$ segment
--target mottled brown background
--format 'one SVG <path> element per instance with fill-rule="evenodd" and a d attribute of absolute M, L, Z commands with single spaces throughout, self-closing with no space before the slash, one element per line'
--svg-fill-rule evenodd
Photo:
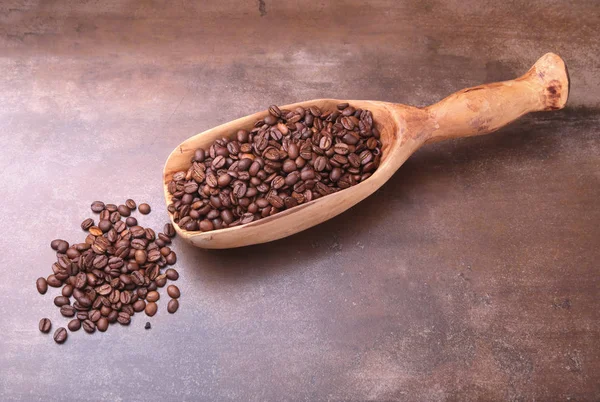
<path fill-rule="evenodd" d="M 114 400 L 307 401 L 600 400 L 600 137 L 599 1 L 321 1 L 6 1 L 0 2 L 0 166 L 2 173 L 0 260 L 0 400 Z M 344 214 L 311 230 L 274 243 L 230 251 L 202 251 L 177 241 L 182 299 L 179 313 L 169 316 L 163 299 L 154 319 L 136 315 L 129 328 L 113 327 L 106 334 L 73 333 L 61 347 L 37 330 L 38 319 L 47 315 L 57 326 L 66 324 L 51 301 L 56 289 L 43 297 L 35 293 L 34 279 L 49 273 L 53 255 L 47 244 L 58 235 L 74 242 L 82 238 L 78 223 L 89 215 L 90 201 L 122 202 L 128 197 L 152 203 L 155 212 L 141 222 L 159 228 L 166 221 L 161 184 L 162 163 L 177 143 L 198 132 L 269 106 L 322 97 L 383 100 L 425 106 L 460 88 L 518 76 L 548 50 L 560 54 L 568 64 L 573 84 L 567 110 L 528 116 L 493 135 L 437 144 L 419 150 L 379 192 Z M 152 331 L 142 329 L 151 320 Z"/>

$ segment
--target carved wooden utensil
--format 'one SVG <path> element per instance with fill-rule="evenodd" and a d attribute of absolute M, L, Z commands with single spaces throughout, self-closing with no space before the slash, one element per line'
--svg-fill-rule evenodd
<path fill-rule="evenodd" d="M 267 242 L 282 238 L 304 230 L 336 216 L 359 202 L 374 192 L 388 180 L 411 154 L 424 144 L 451 138 L 465 137 L 485 134 L 495 131 L 523 115 L 530 112 L 562 109 L 567 101 L 569 90 L 569 79 L 565 64 L 557 54 L 549 53 L 540 58 L 526 74 L 514 80 L 482 85 L 462 90 L 424 109 L 405 105 L 374 101 L 319 99 L 282 106 L 286 109 L 316 105 L 323 110 L 334 109 L 338 103 L 347 102 L 356 107 L 372 111 L 374 121 L 381 134 L 382 156 L 380 166 L 370 178 L 352 187 L 278 213 L 272 216 L 240 226 L 205 232 L 196 231 L 192 232 L 185 231 L 174 225 L 179 235 L 185 240 L 198 247 L 215 249 L 232 248 Z M 267 116 L 267 110 L 232 121 L 191 137 L 179 145 L 170 155 L 164 167 L 164 189 L 167 205 L 172 198 L 166 187 L 175 172 L 188 169 L 195 150 L 201 147 L 207 149 L 218 138 L 235 136 L 238 129 L 252 129 L 254 122 Z"/>

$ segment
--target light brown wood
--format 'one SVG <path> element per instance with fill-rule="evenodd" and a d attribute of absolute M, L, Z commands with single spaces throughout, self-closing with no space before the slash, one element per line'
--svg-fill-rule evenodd
<path fill-rule="evenodd" d="M 348 102 L 357 107 L 371 110 L 377 126 L 381 133 L 382 151 L 383 155 L 380 166 L 369 179 L 350 188 L 284 211 L 272 216 L 244 225 L 207 232 L 187 232 L 174 225 L 179 235 L 185 240 L 198 247 L 215 249 L 232 248 L 273 241 L 293 234 L 314 226 L 347 210 L 374 192 L 388 180 L 412 153 L 424 144 L 445 139 L 486 134 L 494 131 L 529 112 L 561 109 L 567 101 L 569 89 L 569 80 L 565 64 L 559 56 L 549 53 L 539 59 L 525 75 L 514 80 L 477 86 L 460 91 L 427 108 L 416 108 L 411 106 L 375 101 L 320 99 L 286 105 L 282 108 L 306 107 L 316 105 L 323 109 L 330 109 L 340 102 Z M 192 157 L 196 148 L 208 148 L 217 138 L 234 136 L 238 129 L 251 129 L 255 121 L 264 118 L 268 112 L 264 111 L 232 121 L 191 137 L 179 145 L 170 155 L 164 167 L 164 192 L 168 205 L 172 199 L 166 187 L 175 172 L 188 169 Z"/>

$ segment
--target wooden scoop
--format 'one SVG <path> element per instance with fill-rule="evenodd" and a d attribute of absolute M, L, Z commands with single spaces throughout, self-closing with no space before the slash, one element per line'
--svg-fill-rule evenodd
<path fill-rule="evenodd" d="M 557 54 L 549 53 L 539 59 L 525 75 L 514 80 L 482 85 L 462 90 L 429 107 L 419 108 L 405 105 L 374 101 L 319 99 L 282 106 L 290 111 L 299 106 L 306 108 L 315 105 L 324 110 L 335 110 L 337 103 L 346 102 L 357 108 L 367 109 L 372 112 L 374 121 L 381 134 L 382 152 L 381 164 L 370 178 L 352 187 L 278 213 L 269 217 L 243 225 L 207 232 L 182 230 L 175 224 L 176 231 L 185 240 L 198 247 L 215 249 L 232 248 L 273 241 L 307 229 L 340 214 L 373 193 L 389 179 L 411 154 L 424 144 L 451 138 L 465 137 L 485 134 L 495 131 L 529 112 L 563 109 L 569 94 L 569 81 L 565 63 Z M 167 205 L 172 201 L 167 186 L 175 172 L 188 170 L 195 150 L 200 147 L 206 149 L 218 138 L 235 136 L 238 129 L 251 130 L 255 122 L 266 117 L 269 112 L 263 111 L 227 123 L 193 136 L 182 143 L 171 153 L 164 166 L 164 189 Z"/>

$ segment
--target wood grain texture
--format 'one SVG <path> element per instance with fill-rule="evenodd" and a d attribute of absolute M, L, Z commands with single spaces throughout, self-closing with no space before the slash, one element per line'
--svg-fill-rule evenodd
<path fill-rule="evenodd" d="M 116 1 L 0 1 L 0 163 L 4 196 L 0 206 L 0 261 L 4 275 L 0 285 L 0 394 L 3 400 L 72 400 L 361 401 L 600 400 L 600 278 L 598 274 L 600 227 L 600 82 L 599 1 L 482 2 L 473 0 L 357 1 Z M 167 220 L 162 185 L 163 164 L 171 151 L 192 135 L 267 108 L 270 103 L 288 104 L 310 99 L 369 99 L 426 107 L 463 88 L 512 79 L 529 69 L 535 58 L 552 50 L 567 61 L 572 84 L 567 107 L 556 112 L 528 114 L 492 135 L 450 140 L 420 147 L 379 190 L 354 207 L 323 224 L 275 242 L 231 250 L 201 250 L 176 238 L 181 306 L 175 315 L 166 314 L 164 303 L 152 319 L 136 315 L 128 328 L 112 327 L 104 334 L 73 333 L 60 347 L 36 328 L 43 315 L 57 326 L 67 323 L 51 303 L 57 293 L 35 294 L 34 282 L 56 258 L 47 245 L 55 236 L 79 242 L 81 220 L 91 216 L 88 205 L 95 199 L 119 203 L 130 197 L 153 206 L 150 216 L 136 216 L 142 224 L 159 230 Z"/>
<path fill-rule="evenodd" d="M 427 108 L 421 109 L 405 105 L 372 101 L 321 99 L 280 106 L 284 109 L 293 110 L 298 107 L 316 106 L 323 110 L 335 110 L 336 104 L 348 102 L 355 107 L 371 111 L 381 135 L 382 151 L 381 165 L 368 180 L 350 188 L 283 211 L 272 216 L 243 225 L 208 232 L 183 230 L 171 219 L 180 237 L 192 244 L 202 248 L 219 249 L 240 247 L 274 241 L 300 232 L 334 217 L 352 207 L 379 189 L 417 149 L 425 143 L 447 139 L 487 134 L 497 130 L 527 113 L 538 111 L 559 110 L 565 106 L 568 96 L 569 81 L 564 61 L 557 55 L 549 53 L 540 58 L 526 74 L 514 80 L 497 83 L 490 83 L 462 90 Z M 176 147 L 165 163 L 163 184 L 166 204 L 173 202 L 167 186 L 176 172 L 187 171 L 195 150 L 201 148 L 206 150 L 219 138 L 234 138 L 239 129 L 252 130 L 255 122 L 265 118 L 269 112 L 263 111 L 224 124 L 191 137 Z"/>

